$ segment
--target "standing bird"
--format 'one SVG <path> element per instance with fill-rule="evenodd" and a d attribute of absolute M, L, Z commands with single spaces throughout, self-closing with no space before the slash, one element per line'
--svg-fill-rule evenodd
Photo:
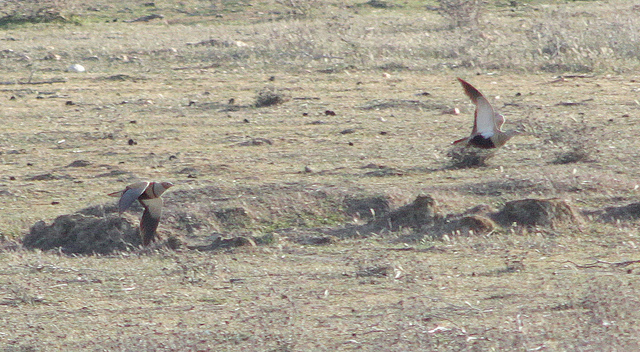
<path fill-rule="evenodd" d="M 127 186 L 124 190 L 108 194 L 109 196 L 120 197 L 118 205 L 120 214 L 127 210 L 133 203 L 137 199 L 143 205 L 144 209 L 140 224 L 140 233 L 143 245 L 146 246 L 156 239 L 156 232 L 162 213 L 163 202 L 161 195 L 168 189 L 174 185 L 170 182 L 140 182 Z"/>
<path fill-rule="evenodd" d="M 513 130 L 502 132 L 501 128 L 505 121 L 504 117 L 500 114 L 496 113 L 487 99 L 475 88 L 470 84 L 462 79 L 458 78 L 464 89 L 466 94 L 476 106 L 474 117 L 474 125 L 470 136 L 454 141 L 453 144 L 465 143 L 465 146 L 470 146 L 483 149 L 487 149 L 498 148 L 502 146 L 511 138 L 521 132 Z"/>

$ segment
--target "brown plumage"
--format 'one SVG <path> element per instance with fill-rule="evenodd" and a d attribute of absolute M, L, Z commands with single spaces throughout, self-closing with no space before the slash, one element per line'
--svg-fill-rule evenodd
<path fill-rule="evenodd" d="M 143 245 L 146 246 L 156 239 L 156 232 L 162 213 L 163 202 L 161 195 L 169 188 L 174 185 L 170 182 L 140 182 L 127 186 L 124 190 L 108 194 L 109 196 L 120 197 L 118 205 L 120 214 L 126 211 L 136 199 L 143 205 L 144 209 L 140 224 L 140 233 Z"/>
<path fill-rule="evenodd" d="M 453 144 L 459 144 L 464 143 L 464 146 L 473 147 L 484 149 L 498 148 L 502 146 L 511 138 L 520 133 L 517 131 L 502 131 L 501 128 L 505 121 L 503 116 L 495 112 L 488 100 L 475 88 L 470 84 L 462 79 L 458 78 L 464 89 L 466 94 L 476 106 L 474 117 L 474 125 L 470 136 L 454 141 Z"/>

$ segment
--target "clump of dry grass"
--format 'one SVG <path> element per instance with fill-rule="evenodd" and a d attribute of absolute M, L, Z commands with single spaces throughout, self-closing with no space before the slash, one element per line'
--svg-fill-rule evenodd
<path fill-rule="evenodd" d="M 596 151 L 596 145 L 598 140 L 599 128 L 589 125 L 585 120 L 572 123 L 567 126 L 552 132 L 547 140 L 559 146 L 562 150 L 556 153 L 556 158 L 551 162 L 554 164 L 565 164 L 588 161 L 592 159 Z"/>
<path fill-rule="evenodd" d="M 366 5 L 376 8 L 379 8 L 384 9 L 392 7 L 392 6 L 389 2 L 382 0 L 370 0 L 366 2 Z"/>
<path fill-rule="evenodd" d="M 14 306 L 25 305 L 32 305 L 45 302 L 44 298 L 39 295 L 34 295 L 31 290 L 24 286 L 18 284 L 14 284 L 4 288 L 8 294 L 0 301 L 0 305 Z"/>
<path fill-rule="evenodd" d="M 593 149 L 583 143 L 573 146 L 570 150 L 562 152 L 557 153 L 555 158 L 551 163 L 558 164 L 567 164 L 579 162 L 583 161 L 587 161 L 591 155 Z"/>
<path fill-rule="evenodd" d="M 288 100 L 288 97 L 277 89 L 273 87 L 266 87 L 259 91 L 255 99 L 254 105 L 257 107 L 264 107 L 281 104 Z"/>
<path fill-rule="evenodd" d="M 476 0 L 439 0 L 440 7 L 438 8 L 438 12 L 444 17 L 448 19 L 453 27 L 457 27 L 474 26 L 478 25 L 483 9 L 483 2 Z"/>
<path fill-rule="evenodd" d="M 450 158 L 449 163 L 445 168 L 452 169 L 459 169 L 483 167 L 487 166 L 486 162 L 495 155 L 495 151 L 490 151 L 468 148 L 464 148 L 454 147 L 447 152 L 447 156 Z"/>
<path fill-rule="evenodd" d="M 68 22 L 68 19 L 62 13 L 68 8 L 65 0 L 10 0 L 0 3 L 0 13 L 2 13 L 2 17 L 0 17 L 0 25 L 31 23 Z"/>
<path fill-rule="evenodd" d="M 315 0 L 276 0 L 275 2 L 283 6 L 289 10 L 289 14 L 294 17 L 307 17 L 311 16 L 313 10 L 318 8 L 321 4 L 321 1 Z"/>

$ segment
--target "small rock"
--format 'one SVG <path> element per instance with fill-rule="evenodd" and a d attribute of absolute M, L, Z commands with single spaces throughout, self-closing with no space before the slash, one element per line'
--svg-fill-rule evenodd
<path fill-rule="evenodd" d="M 75 72 L 79 73 L 81 72 L 85 72 L 86 70 L 82 65 L 78 64 L 72 64 L 67 68 L 67 72 Z"/>
<path fill-rule="evenodd" d="M 458 107 L 443 111 L 443 114 L 460 115 L 460 111 Z"/>
<path fill-rule="evenodd" d="M 49 53 L 42 59 L 47 60 L 53 60 L 57 61 L 61 60 L 61 56 L 57 54 Z"/>
<path fill-rule="evenodd" d="M 91 162 L 84 160 L 76 160 L 66 166 L 67 167 L 86 167 L 92 164 Z"/>
<path fill-rule="evenodd" d="M 388 266 L 374 266 L 361 269 L 356 272 L 356 277 L 385 277 L 389 276 L 390 273 L 394 271 L 392 267 L 387 265 Z"/>
<path fill-rule="evenodd" d="M 238 146 L 256 146 L 267 145 L 271 145 L 274 143 L 270 140 L 265 138 L 254 138 L 250 140 L 245 142 L 238 143 Z"/>

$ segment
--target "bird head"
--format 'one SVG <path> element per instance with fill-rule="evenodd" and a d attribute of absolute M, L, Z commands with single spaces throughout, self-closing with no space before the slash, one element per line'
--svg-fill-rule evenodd
<path fill-rule="evenodd" d="M 175 185 L 172 184 L 174 183 L 168 182 L 159 182 L 155 183 L 153 187 L 154 187 L 153 192 L 158 196 L 162 195 L 166 190 Z"/>

